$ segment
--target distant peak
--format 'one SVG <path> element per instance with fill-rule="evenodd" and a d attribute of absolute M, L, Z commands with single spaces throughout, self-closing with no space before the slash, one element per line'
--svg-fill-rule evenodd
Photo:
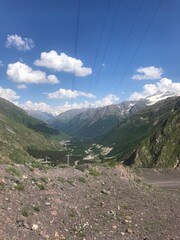
<path fill-rule="evenodd" d="M 171 91 L 164 92 L 158 91 L 158 92 L 152 95 L 145 98 L 148 102 L 147 105 L 152 105 L 159 101 L 164 100 L 167 98 L 171 97 L 180 96 L 176 93 L 170 92 Z"/>

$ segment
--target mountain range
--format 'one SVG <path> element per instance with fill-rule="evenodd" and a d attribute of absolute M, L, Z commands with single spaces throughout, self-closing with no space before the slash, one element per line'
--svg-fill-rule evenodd
<path fill-rule="evenodd" d="M 129 116 L 134 114 L 150 105 L 152 105 L 161 100 L 171 97 L 175 96 L 175 94 L 170 92 L 162 93 L 159 92 L 156 94 L 148 97 L 144 99 L 141 99 L 137 101 L 128 101 L 122 102 L 118 104 L 113 104 L 108 106 L 97 108 L 86 109 L 70 110 L 64 113 L 62 113 L 56 117 L 48 121 L 51 126 L 71 136 L 83 138 L 94 138 L 104 134 L 119 123 L 122 120 Z"/>
<path fill-rule="evenodd" d="M 146 167 L 173 167 L 177 164 L 179 164 L 180 154 L 180 98 L 174 94 L 168 93 L 159 93 L 137 101 L 127 101 L 99 108 L 83 109 L 70 110 L 48 120 L 49 124 L 31 116 L 27 112 L 8 101 L 0 98 L 0 163 L 4 162 L 9 163 L 11 162 L 22 163 L 33 159 L 29 154 L 29 149 L 40 150 L 60 150 L 62 147 L 59 142 L 64 137 L 63 133 L 68 134 L 71 138 L 89 141 L 111 149 L 107 156 L 102 156 L 102 159 L 113 159 L 129 166 Z"/>

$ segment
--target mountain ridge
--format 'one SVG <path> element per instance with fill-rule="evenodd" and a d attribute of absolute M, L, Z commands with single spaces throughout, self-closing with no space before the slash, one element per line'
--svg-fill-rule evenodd
<path fill-rule="evenodd" d="M 140 110 L 150 105 L 152 105 L 159 101 L 160 101 L 169 97 L 174 97 L 176 94 L 168 92 L 166 93 L 162 93 L 158 92 L 157 94 L 148 97 L 144 99 L 141 99 L 137 101 L 126 101 L 119 103 L 97 108 L 83 109 L 79 110 L 69 110 L 68 112 L 62 113 L 55 118 L 50 121 L 49 120 L 49 124 L 59 130 L 67 134 L 75 137 L 90 138 L 97 137 L 104 134 L 126 117 L 134 114 Z M 64 115 L 69 114 L 69 119 L 68 116 L 64 122 Z"/>
<path fill-rule="evenodd" d="M 109 156 L 113 156 L 119 161 L 124 162 L 124 164 L 129 166 L 148 167 L 173 167 L 176 163 L 180 156 L 180 147 L 179 142 L 180 130 L 179 126 L 180 122 L 180 97 L 173 97 L 161 101 L 144 109 L 129 117 L 122 122 L 116 127 L 104 135 L 100 140 L 100 144 L 112 147 L 113 149 L 109 154 Z"/>
<path fill-rule="evenodd" d="M 24 110 L 16 106 L 12 103 L 4 99 L 0 98 L 0 163 L 13 163 L 11 162 L 20 163 L 24 163 L 33 160 L 33 157 L 29 156 L 28 149 L 37 149 L 52 150 L 56 150 L 62 148 L 58 141 L 52 139 L 60 135 L 59 131 L 53 129 L 43 122 L 39 120 L 29 116 L 27 114 Z"/>

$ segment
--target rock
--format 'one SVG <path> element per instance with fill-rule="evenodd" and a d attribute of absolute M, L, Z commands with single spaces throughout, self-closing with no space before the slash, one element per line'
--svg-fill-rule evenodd
<path fill-rule="evenodd" d="M 46 207 L 47 206 L 51 206 L 51 203 L 49 202 L 45 202 Z"/>
<path fill-rule="evenodd" d="M 35 230 L 39 229 L 38 228 L 38 225 L 37 224 L 33 224 L 32 228 L 30 229 Z"/>
<path fill-rule="evenodd" d="M 29 229 L 30 228 L 28 224 L 26 223 L 24 223 L 24 227 L 27 229 Z"/>
<path fill-rule="evenodd" d="M 124 236 L 126 234 L 123 232 L 121 232 L 121 235 Z"/>
<path fill-rule="evenodd" d="M 21 181 L 18 177 L 14 176 L 12 176 L 10 180 L 13 182 L 18 183 L 22 182 Z"/>
<path fill-rule="evenodd" d="M 59 233 L 57 232 L 55 232 L 54 236 L 55 238 L 59 238 Z"/>
<path fill-rule="evenodd" d="M 111 192 L 107 190 L 103 189 L 101 192 L 102 194 L 109 195 L 111 194 Z"/>
<path fill-rule="evenodd" d="M 57 215 L 57 211 L 56 210 L 52 210 L 51 213 L 52 216 L 56 216 Z"/>
<path fill-rule="evenodd" d="M 24 220 L 23 219 L 19 219 L 17 220 L 16 221 L 16 225 L 17 223 L 18 227 L 20 227 L 24 226 Z"/>
<path fill-rule="evenodd" d="M 128 233 L 133 233 L 133 231 L 129 228 L 127 228 L 126 231 Z"/>

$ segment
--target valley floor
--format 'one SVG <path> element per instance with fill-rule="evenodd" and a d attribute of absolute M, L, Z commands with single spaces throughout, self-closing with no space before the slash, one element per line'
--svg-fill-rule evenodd
<path fill-rule="evenodd" d="M 158 181 L 163 179 L 162 176 L 166 176 L 166 180 L 170 177 L 174 176 L 176 182 L 179 178 L 180 170 L 167 171 L 162 173 L 154 170 L 150 173 L 149 170 L 140 170 L 135 174 L 121 166 L 115 168 L 99 167 L 90 167 L 83 171 L 71 168 L 50 168 L 46 171 L 37 169 L 31 169 L 26 166 L 16 166 L 12 167 L 4 165 L 0 165 L 0 240 L 42 240 L 46 239 L 55 240 L 71 240 L 75 239 L 92 240 L 157 240 L 173 240 L 180 239 L 180 210 L 179 206 L 180 200 L 180 189 L 179 185 L 173 188 L 161 188 L 148 184 L 157 176 Z"/>

